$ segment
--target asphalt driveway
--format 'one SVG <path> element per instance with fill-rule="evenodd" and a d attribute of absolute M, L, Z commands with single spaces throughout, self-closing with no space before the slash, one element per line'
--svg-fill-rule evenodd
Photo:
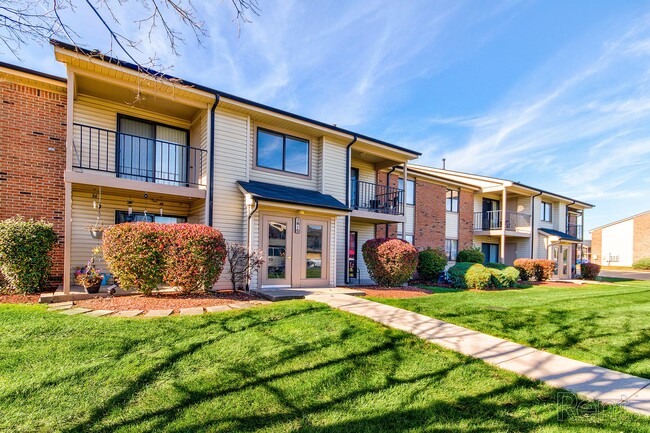
<path fill-rule="evenodd" d="M 599 276 L 609 277 L 630 279 L 639 280 L 650 280 L 650 272 L 642 272 L 626 271 L 622 271 L 606 270 L 603 268 L 600 273 Z"/>

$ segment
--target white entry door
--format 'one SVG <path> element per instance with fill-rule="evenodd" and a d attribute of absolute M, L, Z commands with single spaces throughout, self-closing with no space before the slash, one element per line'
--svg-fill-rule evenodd
<path fill-rule="evenodd" d="M 571 277 L 570 272 L 571 272 L 570 261 L 570 246 L 566 245 L 554 245 L 551 247 L 552 253 L 552 260 L 554 260 L 556 264 L 554 275 L 558 279 L 568 279 Z"/>

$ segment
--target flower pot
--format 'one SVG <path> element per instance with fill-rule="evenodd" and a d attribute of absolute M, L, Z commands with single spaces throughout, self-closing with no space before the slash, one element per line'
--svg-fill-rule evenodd
<path fill-rule="evenodd" d="M 86 287 L 86 290 L 88 294 L 94 294 L 98 293 L 101 285 L 101 281 L 97 283 L 90 286 Z"/>
<path fill-rule="evenodd" d="M 92 238 L 95 239 L 102 239 L 103 231 L 103 229 L 91 229 L 89 230 Z"/>

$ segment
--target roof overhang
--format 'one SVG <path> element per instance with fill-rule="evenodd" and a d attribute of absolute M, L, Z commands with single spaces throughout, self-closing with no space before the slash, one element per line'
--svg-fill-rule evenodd
<path fill-rule="evenodd" d="M 539 232 L 544 235 L 547 236 L 552 243 L 580 244 L 583 241 L 579 239 L 566 233 L 561 232 L 556 230 L 547 229 L 538 229 Z"/>

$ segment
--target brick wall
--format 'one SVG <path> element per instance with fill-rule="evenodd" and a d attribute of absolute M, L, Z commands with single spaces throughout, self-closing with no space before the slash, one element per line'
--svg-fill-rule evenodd
<path fill-rule="evenodd" d="M 416 204 L 415 208 L 414 235 L 414 245 L 419 249 L 423 249 L 428 247 L 435 248 L 444 248 L 445 244 L 446 208 L 445 202 L 446 192 L 446 187 L 439 185 L 417 180 L 415 186 L 415 196 Z"/>
<path fill-rule="evenodd" d="M 473 244 L 473 229 L 474 207 L 474 193 L 469 191 L 462 191 L 461 189 L 459 197 L 459 220 L 458 247 L 459 251 L 464 249 L 471 248 Z"/>
<path fill-rule="evenodd" d="M 591 247 L 591 262 L 603 265 L 602 264 L 602 229 L 598 229 L 591 233 L 592 238 Z"/>
<path fill-rule="evenodd" d="M 66 126 L 66 96 L 5 81 L 0 81 L 0 130 L 2 134 L 0 141 L 0 220 L 9 218 L 18 214 L 28 218 L 43 219 L 54 224 L 54 228 L 59 237 L 59 243 L 55 246 L 53 257 L 52 279 L 54 283 L 62 281 L 63 270 L 64 214 L 65 193 L 64 182 Z"/>
<path fill-rule="evenodd" d="M 634 262 L 642 258 L 650 258 L 650 214 L 645 214 L 634 219 L 633 240 L 633 262 Z"/>

